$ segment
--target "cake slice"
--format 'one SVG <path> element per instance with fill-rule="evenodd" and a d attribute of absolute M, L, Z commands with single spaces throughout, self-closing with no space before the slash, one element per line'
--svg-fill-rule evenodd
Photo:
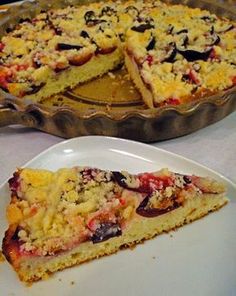
<path fill-rule="evenodd" d="M 27 168 L 19 169 L 9 181 L 11 193 L 11 201 L 7 209 L 7 216 L 9 223 L 9 227 L 5 234 L 2 246 L 3 253 L 22 281 L 31 282 L 45 278 L 50 274 L 68 267 L 93 259 L 116 252 L 121 248 L 130 247 L 163 232 L 167 232 L 178 227 L 191 222 L 225 205 L 229 201 L 225 196 L 225 186 L 217 181 L 192 175 L 184 175 L 172 172 L 166 169 L 151 173 L 131 174 L 125 171 L 110 171 L 87 167 L 62 168 L 55 172 Z"/>

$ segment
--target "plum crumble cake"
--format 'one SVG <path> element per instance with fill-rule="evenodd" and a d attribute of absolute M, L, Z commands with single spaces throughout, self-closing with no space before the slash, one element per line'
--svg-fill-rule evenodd
<path fill-rule="evenodd" d="M 13 28 L 9 28 L 7 34 L 2 37 L 0 44 L 0 87 L 6 91 L 19 97 L 27 97 L 34 101 L 40 101 L 51 95 L 103 74 L 115 68 L 124 62 L 132 79 L 142 95 L 144 101 L 148 107 L 155 107 L 165 104 L 172 104 L 176 105 L 189 100 L 193 97 L 199 97 L 229 88 L 236 84 L 236 27 L 235 22 L 219 17 L 206 11 L 181 5 L 171 5 L 158 1 L 144 1 L 108 2 L 91 3 L 85 6 L 70 6 L 60 9 L 53 9 L 42 12 L 32 19 L 23 20 Z"/>
<path fill-rule="evenodd" d="M 96 258 L 113 253 L 124 247 L 129 247 L 142 241 L 190 222 L 218 209 L 227 203 L 224 185 L 210 178 L 187 175 L 172 172 L 166 169 L 151 173 L 131 174 L 125 171 L 110 171 L 87 167 L 62 168 L 55 172 L 26 168 L 17 170 L 9 181 L 11 193 L 11 201 L 7 209 L 7 216 L 9 223 L 9 227 L 5 234 L 2 247 L 3 253 L 18 274 L 22 281 L 31 282 L 41 279 L 54 272 Z"/>

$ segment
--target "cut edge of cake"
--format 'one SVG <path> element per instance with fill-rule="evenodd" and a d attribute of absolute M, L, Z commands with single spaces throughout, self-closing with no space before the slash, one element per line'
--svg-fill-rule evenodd
<path fill-rule="evenodd" d="M 121 249 L 133 247 L 137 244 L 154 237 L 162 233 L 166 233 L 200 218 L 207 215 L 209 213 L 217 210 L 224 206 L 228 201 L 228 199 L 223 197 L 223 194 L 219 194 L 216 198 L 215 194 L 205 194 L 205 197 L 191 198 L 185 206 L 175 210 L 157 218 L 145 218 L 138 221 L 133 221 L 130 225 L 128 230 L 121 236 L 112 238 L 106 241 L 94 245 L 92 242 L 85 242 L 76 247 L 71 250 L 55 256 L 49 259 L 46 257 L 23 257 L 17 261 L 17 251 L 10 247 L 8 237 L 11 231 L 7 232 L 3 242 L 3 253 L 7 259 L 13 266 L 19 277 L 22 281 L 28 283 L 40 280 L 41 279 L 47 279 L 49 275 L 57 271 L 92 260 L 97 258 L 115 253 Z"/>
<path fill-rule="evenodd" d="M 118 46 L 113 52 L 105 54 L 94 55 L 87 61 L 83 64 L 78 66 L 70 66 L 68 69 L 53 75 L 47 80 L 47 82 L 36 94 L 28 95 L 27 98 L 35 102 L 41 102 L 46 99 L 53 95 L 57 94 L 69 88 L 74 88 L 75 86 L 101 76 L 108 72 L 117 68 L 123 63 L 123 55 L 120 48 Z"/>
<path fill-rule="evenodd" d="M 134 56 L 130 53 L 128 49 L 127 48 L 124 52 L 125 60 L 125 65 L 128 71 L 130 77 L 133 82 L 137 88 L 140 92 L 143 100 L 146 105 L 150 108 L 154 108 L 154 100 L 152 92 L 145 84 L 140 73 L 139 68 L 135 60 Z"/>

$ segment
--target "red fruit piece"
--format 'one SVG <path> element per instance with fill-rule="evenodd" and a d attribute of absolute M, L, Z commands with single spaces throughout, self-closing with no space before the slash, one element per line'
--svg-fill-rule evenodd
<path fill-rule="evenodd" d="M 0 71 L 0 86 L 5 89 L 7 89 L 7 86 L 10 78 L 12 74 L 10 70 L 8 71 L 5 69 L 1 70 Z"/>
<path fill-rule="evenodd" d="M 77 55 L 69 59 L 69 64 L 72 65 L 76 66 L 80 66 L 86 63 L 92 58 L 93 54 L 86 54 L 88 55 L 80 56 L 82 55 Z"/>
<path fill-rule="evenodd" d="M 236 77 L 235 75 L 232 79 L 233 85 L 236 85 Z"/>
<path fill-rule="evenodd" d="M 29 64 L 24 64 L 20 65 L 16 65 L 16 70 L 19 71 L 23 71 L 28 69 L 29 68 Z"/>
<path fill-rule="evenodd" d="M 115 51 L 117 47 L 118 46 L 112 46 L 114 47 L 103 48 L 99 48 L 97 51 L 98 54 L 103 54 L 101 55 L 109 54 Z"/>
<path fill-rule="evenodd" d="M 189 74 L 189 78 L 193 83 L 197 84 L 201 83 L 200 82 L 195 71 L 194 70 L 190 70 Z"/>
<path fill-rule="evenodd" d="M 146 61 L 147 61 L 149 66 L 151 66 L 153 63 L 153 57 L 150 55 L 148 55 L 146 59 Z"/>
<path fill-rule="evenodd" d="M 166 102 L 167 105 L 179 105 L 180 104 L 180 100 L 176 98 L 169 98 Z"/>
<path fill-rule="evenodd" d="M 139 175 L 140 184 L 139 191 L 141 192 L 145 192 L 150 193 L 154 191 L 155 190 L 160 190 L 168 186 L 172 185 L 173 182 L 172 181 L 170 177 L 158 177 L 150 173 L 144 173 L 146 174 Z"/>
<path fill-rule="evenodd" d="M 12 192 L 13 193 L 17 191 L 20 185 L 19 180 L 19 174 L 20 173 L 16 172 L 12 175 L 14 176 L 8 180 L 9 185 L 10 189 Z"/>
<path fill-rule="evenodd" d="M 5 46 L 5 44 L 1 42 L 0 43 L 0 52 L 2 52 Z"/>

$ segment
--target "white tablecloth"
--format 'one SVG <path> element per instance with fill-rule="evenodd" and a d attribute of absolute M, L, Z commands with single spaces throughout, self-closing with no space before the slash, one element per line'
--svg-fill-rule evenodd
<path fill-rule="evenodd" d="M 223 120 L 201 130 L 189 135 L 175 139 L 155 143 L 151 145 L 176 153 L 196 161 L 208 167 L 217 171 L 230 179 L 236 183 L 236 111 Z M 35 130 L 19 126 L 12 126 L 8 127 L 0 128 L 0 183 L 4 182 L 12 174 L 16 168 L 21 166 L 25 163 L 44 150 L 49 147 L 64 140 L 64 139 Z"/>

